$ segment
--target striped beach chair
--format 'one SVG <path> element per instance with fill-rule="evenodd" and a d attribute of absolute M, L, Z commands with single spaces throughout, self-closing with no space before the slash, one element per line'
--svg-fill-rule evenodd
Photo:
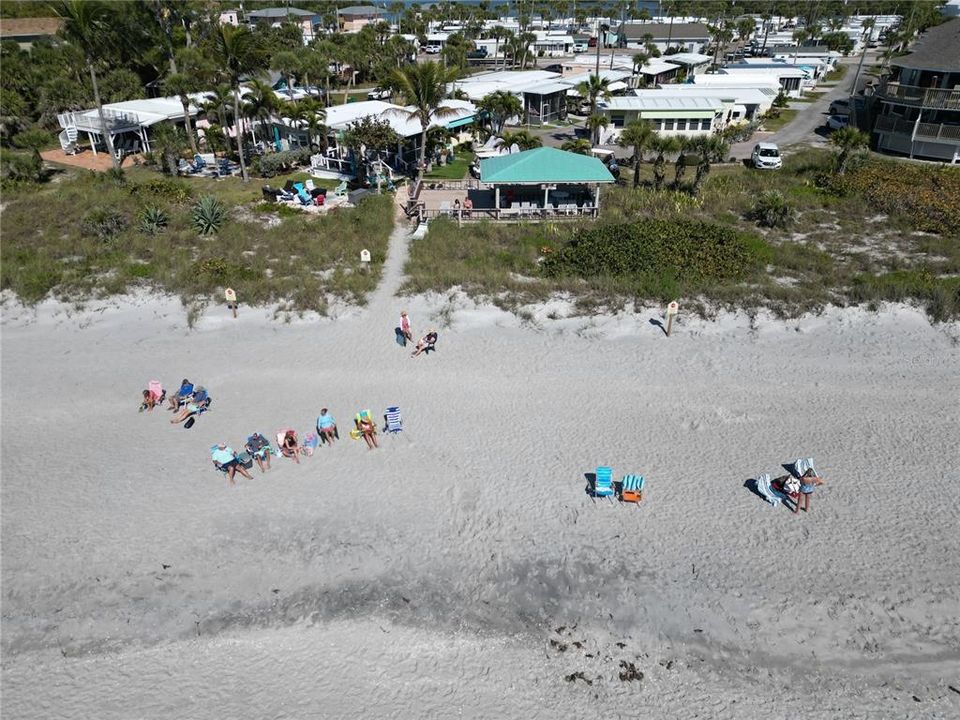
<path fill-rule="evenodd" d="M 631 474 L 625 476 L 622 481 L 620 500 L 623 502 L 639 503 L 642 499 L 645 482 L 644 476 Z"/>
<path fill-rule="evenodd" d="M 610 497 L 614 495 L 613 480 L 613 475 L 612 468 L 607 466 L 597 466 L 593 490 L 594 497 Z"/>
<path fill-rule="evenodd" d="M 394 406 L 386 408 L 385 417 L 385 424 L 384 431 L 388 433 L 398 433 L 403 431 L 402 419 L 399 407 Z"/>

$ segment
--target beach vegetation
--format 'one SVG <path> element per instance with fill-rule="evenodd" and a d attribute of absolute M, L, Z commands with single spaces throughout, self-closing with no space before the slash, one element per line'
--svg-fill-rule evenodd
<path fill-rule="evenodd" d="M 207 235 L 216 234 L 222 227 L 226 218 L 226 208 L 220 200 L 212 196 L 206 196 L 199 199 L 192 209 L 192 221 L 194 229 L 201 235 Z"/>

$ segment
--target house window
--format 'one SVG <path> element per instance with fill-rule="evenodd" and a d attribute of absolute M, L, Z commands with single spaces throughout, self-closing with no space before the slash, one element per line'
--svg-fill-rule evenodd
<path fill-rule="evenodd" d="M 668 119 L 664 120 L 664 130 L 666 131 L 670 131 L 674 130 L 674 120 L 672 119 Z"/>
<path fill-rule="evenodd" d="M 664 128 L 664 122 L 663 120 L 658 118 L 654 120 L 654 122 L 655 130 L 659 132 L 660 130 L 661 132 Z"/>
<path fill-rule="evenodd" d="M 708 132 L 711 128 L 711 120 L 709 119 L 702 119 L 701 122 L 701 130 L 708 130 Z"/>
<path fill-rule="evenodd" d="M 614 127 L 623 127 L 625 123 L 625 115 L 621 113 L 615 113 L 611 115 L 611 122 Z"/>
<path fill-rule="evenodd" d="M 687 128 L 687 119 L 677 119 L 676 129 L 679 131 L 685 131 Z"/>

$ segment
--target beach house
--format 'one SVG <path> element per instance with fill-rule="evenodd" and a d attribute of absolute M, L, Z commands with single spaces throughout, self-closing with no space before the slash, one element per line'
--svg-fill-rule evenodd
<path fill-rule="evenodd" d="M 710 42 L 710 33 L 706 24 L 696 22 L 686 23 L 630 23 L 617 28 L 612 28 L 607 35 L 607 44 L 629 49 L 642 49 L 649 42 L 663 54 L 668 48 L 679 48 L 684 52 L 701 53 Z"/>
<path fill-rule="evenodd" d="M 274 7 L 254 10 L 245 13 L 245 17 L 248 22 L 256 26 L 267 27 L 277 27 L 284 23 L 293 23 L 301 29 L 304 44 L 311 42 L 316 36 L 316 27 L 321 24 L 321 17 L 318 13 L 294 7 Z"/>
<path fill-rule="evenodd" d="M 960 19 L 953 19 L 941 25 L 928 29 L 906 56 L 891 60 L 892 74 L 881 82 L 867 102 L 864 124 L 871 129 L 877 150 L 957 164 L 960 160 Z"/>
<path fill-rule="evenodd" d="M 647 120 L 658 133 L 669 136 L 690 137 L 710 134 L 724 127 L 726 113 L 734 105 L 716 97 L 689 95 L 673 95 L 661 90 L 637 90 L 638 94 L 609 98 L 599 102 L 597 112 L 608 118 L 608 125 L 600 129 L 600 144 L 610 144 L 618 139 L 624 126 L 635 120 Z"/>
<path fill-rule="evenodd" d="M 338 8 L 337 13 L 340 31 L 346 33 L 354 33 L 358 32 L 368 25 L 376 23 L 385 18 L 387 14 L 385 10 L 371 6 L 348 6 L 350 7 Z"/>

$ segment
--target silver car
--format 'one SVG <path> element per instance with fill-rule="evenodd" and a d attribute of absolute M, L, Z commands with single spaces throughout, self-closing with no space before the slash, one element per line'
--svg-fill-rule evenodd
<path fill-rule="evenodd" d="M 780 169 L 782 166 L 782 158 L 778 146 L 772 143 L 758 143 L 753 150 L 751 158 L 753 167 L 759 169 Z"/>

